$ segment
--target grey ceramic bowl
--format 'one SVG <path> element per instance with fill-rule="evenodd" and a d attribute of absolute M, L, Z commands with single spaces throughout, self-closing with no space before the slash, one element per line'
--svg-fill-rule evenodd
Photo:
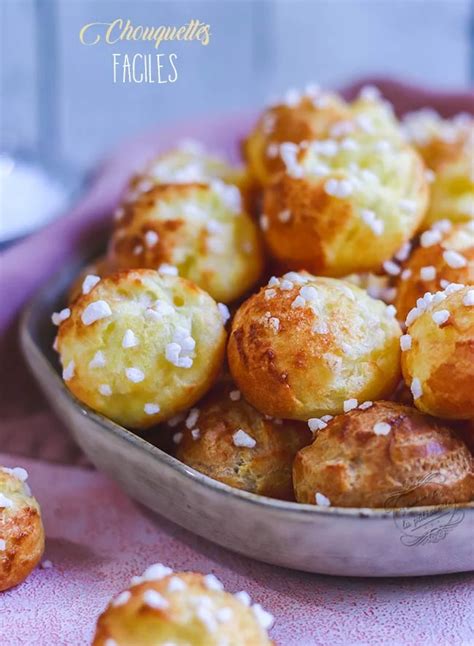
<path fill-rule="evenodd" d="M 79 260 L 60 273 L 39 292 L 24 312 L 21 327 L 21 339 L 24 355 L 43 392 L 78 444 L 96 467 L 118 482 L 128 494 L 151 509 L 191 531 L 229 549 L 265 562 L 300 570 L 336 575 L 367 576 L 398 576 L 436 574 L 474 570 L 474 504 L 449 507 L 423 507 L 400 510 L 325 508 L 275 500 L 241 491 L 215 481 L 190 468 L 129 431 L 87 408 L 74 398 L 65 387 L 59 374 L 57 358 L 51 348 L 55 331 L 50 322 L 50 314 L 64 303 L 64 291 L 83 263 Z"/>

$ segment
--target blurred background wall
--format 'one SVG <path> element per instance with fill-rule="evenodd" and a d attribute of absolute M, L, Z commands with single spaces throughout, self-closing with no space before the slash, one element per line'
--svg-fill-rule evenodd
<path fill-rule="evenodd" d="M 472 83 L 472 1 L 466 0 L 129 0 L 0 0 L 1 12 L 0 140 L 3 150 L 28 151 L 45 160 L 56 160 L 81 174 L 121 138 L 155 124 L 164 124 L 186 116 L 239 110 L 260 104 L 270 96 L 311 80 L 334 87 L 362 75 L 384 73 L 438 87 L 465 87 Z M 147 25 L 182 24 L 194 17 L 211 24 L 211 45 L 170 43 L 158 51 L 178 53 L 178 82 L 165 85 L 113 84 L 110 48 L 81 46 L 78 36 L 81 26 L 92 21 L 110 21 L 117 17 L 130 18 L 133 23 Z M 155 51 L 150 45 L 128 43 L 116 51 Z"/>

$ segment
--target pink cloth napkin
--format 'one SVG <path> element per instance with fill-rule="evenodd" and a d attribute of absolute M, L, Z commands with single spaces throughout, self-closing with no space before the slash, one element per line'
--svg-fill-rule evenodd
<path fill-rule="evenodd" d="M 278 621 L 272 634 L 279 646 L 332 644 L 465 644 L 474 642 L 474 629 L 468 618 L 473 578 L 469 575 L 397 580 L 367 580 L 341 579 L 297 573 L 249 561 L 215 546 L 136 506 L 101 474 L 69 466 L 56 465 L 0 456 L 0 464 L 11 465 L 19 462 L 30 470 L 32 487 L 42 506 L 47 534 L 47 557 L 55 563 L 51 570 L 37 570 L 23 585 L 0 596 L 0 644 L 16 644 L 88 644 L 96 619 L 109 597 L 126 585 L 130 577 L 152 562 L 161 561 L 178 569 L 190 569 L 218 574 L 231 592 L 246 589 L 276 615 Z M 237 159 L 238 142 L 251 125 L 255 115 L 237 115 L 185 124 L 166 130 L 159 129 L 124 143 L 97 171 L 87 193 L 68 214 L 0 255 L 0 363 L 3 372 L 0 393 L 0 450 L 19 456 L 35 456 L 51 462 L 78 464 L 83 457 L 44 402 L 26 368 L 17 345 L 17 323 L 20 310 L 36 289 L 78 250 L 87 248 L 105 229 L 130 174 L 141 167 L 147 159 L 186 136 L 201 140 L 210 148 Z M 431 106 L 448 116 L 460 111 L 474 111 L 474 92 L 441 94 L 383 79 L 371 79 L 400 112 Z M 345 96 L 353 96 L 365 81 L 345 89 Z"/>
<path fill-rule="evenodd" d="M 474 602 L 474 574 L 459 574 L 433 578 L 427 577 L 379 580 L 331 577 L 301 573 L 259 563 L 234 554 L 197 537 L 135 504 L 102 474 L 90 470 L 23 459 L 20 463 L 29 470 L 29 482 L 42 507 L 47 539 L 45 558 L 52 562 L 52 568 L 36 570 L 21 586 L 0 595 L 0 643 L 4 646 L 72 646 L 90 644 L 97 618 L 111 597 L 127 586 L 131 576 L 141 573 L 150 563 L 162 562 L 178 570 L 192 570 L 214 574 L 220 578 L 228 591 L 247 590 L 252 598 L 274 614 L 276 621 L 270 635 L 279 646 L 319 646 L 349 644 L 389 645 L 394 644 L 434 646 L 472 644 L 474 640 L 471 612 Z M 0 464 L 15 466 L 18 460 L 0 454 Z"/>

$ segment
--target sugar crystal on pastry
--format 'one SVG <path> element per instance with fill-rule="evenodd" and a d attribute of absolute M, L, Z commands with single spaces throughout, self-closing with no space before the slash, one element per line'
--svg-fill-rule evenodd
<path fill-rule="evenodd" d="M 52 315 L 52 321 L 54 325 L 59 325 L 62 321 L 67 319 L 70 315 L 70 308 L 64 308 L 58 313 L 54 312 Z"/>
<path fill-rule="evenodd" d="M 316 492 L 315 497 L 315 499 L 316 505 L 321 506 L 329 507 L 331 504 L 330 500 L 323 494 L 319 492 Z"/>
<path fill-rule="evenodd" d="M 83 283 L 82 284 L 82 293 L 87 295 L 100 280 L 100 276 L 95 275 L 91 274 L 88 274 L 84 279 Z"/>

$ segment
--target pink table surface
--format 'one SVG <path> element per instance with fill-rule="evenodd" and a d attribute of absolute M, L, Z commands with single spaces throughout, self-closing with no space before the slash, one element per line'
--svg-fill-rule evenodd
<path fill-rule="evenodd" d="M 116 486 L 99 473 L 73 466 L 86 461 L 44 402 L 24 364 L 17 344 L 17 323 L 20 310 L 33 292 L 77 250 L 103 231 L 131 172 L 157 151 L 173 144 L 179 137 L 190 136 L 203 140 L 208 146 L 236 157 L 236 142 L 249 127 L 254 117 L 237 115 L 191 123 L 147 133 L 121 145 L 98 170 L 89 190 L 68 214 L 0 255 L 0 363 L 3 372 L 0 393 L 0 450 L 9 455 L 0 455 L 0 465 L 24 465 L 31 472 L 31 485 L 42 506 L 47 536 L 46 557 L 55 563 L 52 569 L 36 571 L 22 586 L 0 595 L 0 646 L 29 645 L 89 644 L 97 616 L 111 596 L 127 584 L 130 577 L 152 562 L 161 561 L 175 568 L 217 573 L 231 592 L 244 588 L 276 615 L 277 622 L 271 635 L 280 646 L 330 644 L 474 644 L 473 605 L 474 574 L 454 575 L 432 578 L 378 580 L 338 578 L 297 573 L 247 560 L 204 541 L 134 504 Z M 473 92 L 441 94 L 383 79 L 374 80 L 399 112 L 431 105 L 447 116 L 462 110 L 474 111 Z M 361 86 L 360 82 L 343 92 L 349 97 Z M 43 459 L 36 463 L 29 456 Z"/>
<path fill-rule="evenodd" d="M 24 459 L 20 462 L 29 470 L 29 481 L 42 507 L 47 539 L 46 558 L 53 562 L 52 569 L 37 569 L 24 584 L 0 596 L 0 643 L 4 646 L 36 645 L 73 646 L 90 643 L 97 617 L 112 595 L 126 587 L 131 576 L 141 572 L 150 563 L 163 562 L 177 570 L 193 570 L 216 574 L 230 591 L 248 590 L 254 600 L 275 614 L 276 622 L 270 634 L 279 646 L 359 644 L 453 645 L 474 643 L 473 607 L 474 603 L 474 574 L 380 580 L 331 577 L 301 573 L 259 563 L 234 554 L 195 536 L 134 503 L 103 475 L 91 470 Z M 15 467 L 18 459 L 0 454 L 0 463 Z"/>

